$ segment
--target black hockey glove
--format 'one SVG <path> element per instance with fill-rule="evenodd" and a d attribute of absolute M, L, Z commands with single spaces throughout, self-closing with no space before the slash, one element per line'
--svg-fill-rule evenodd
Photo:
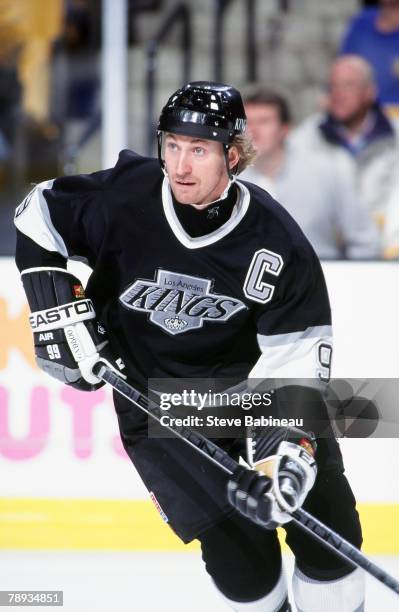
<path fill-rule="evenodd" d="M 230 504 L 246 517 L 256 523 L 264 526 L 270 529 L 275 529 L 279 524 L 273 520 L 272 513 L 272 507 L 274 500 L 271 492 L 272 488 L 272 483 L 271 479 L 255 470 L 248 469 L 240 465 L 228 482 L 228 486 L 227 493 Z"/>
<path fill-rule="evenodd" d="M 91 300 L 86 298 L 81 282 L 66 270 L 49 268 L 34 268 L 22 272 L 22 280 L 31 311 L 30 322 L 33 331 L 36 363 L 45 372 L 64 383 L 80 390 L 91 391 L 105 384 L 92 373 L 93 365 L 101 360 L 121 375 L 124 365 L 121 359 L 115 359 L 110 353 L 105 329 L 95 318 L 95 312 Z"/>
<path fill-rule="evenodd" d="M 317 469 L 314 455 L 316 448 L 313 438 L 303 431 L 295 428 L 283 428 L 275 427 L 256 440 L 253 462 L 254 470 L 240 466 L 228 482 L 228 500 L 239 512 L 254 522 L 262 525 L 269 529 L 273 529 L 291 520 L 291 513 L 302 505 L 316 478 Z"/>

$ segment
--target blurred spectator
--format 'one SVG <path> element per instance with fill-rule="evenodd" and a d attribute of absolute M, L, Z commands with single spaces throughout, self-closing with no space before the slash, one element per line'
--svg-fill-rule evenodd
<path fill-rule="evenodd" d="M 387 204 L 386 215 L 386 220 L 384 225 L 382 239 L 383 253 L 384 259 L 399 259 L 399 159 L 398 157 L 395 178 L 395 179 L 390 198 Z"/>
<path fill-rule="evenodd" d="M 48 122 L 49 80 L 49 58 L 52 43 L 59 32 L 64 4 L 64 0 L 0 0 L 0 255 L 10 254 L 15 251 L 15 238 L 12 221 L 14 204 L 27 190 L 30 183 L 42 180 L 57 173 L 55 146 L 55 136 Z"/>
<path fill-rule="evenodd" d="M 383 227 L 386 208 L 393 186 L 399 149 L 399 122 L 387 119 L 377 102 L 377 90 L 371 66 L 362 58 L 350 55 L 338 58 L 330 68 L 327 107 L 327 112 L 314 114 L 297 127 L 292 135 L 291 142 L 301 150 L 318 152 L 323 151 L 330 154 L 331 163 L 356 178 L 362 203 L 374 218 L 379 227 Z"/>
<path fill-rule="evenodd" d="M 258 153 L 255 163 L 241 174 L 240 178 L 254 183 L 270 192 L 290 213 L 298 223 L 312 244 L 320 258 L 329 259 L 346 258 L 374 258 L 379 256 L 378 234 L 371 220 L 358 200 L 355 187 L 348 174 L 340 173 L 325 154 L 298 153 L 286 144 L 290 128 L 290 111 L 287 101 L 277 93 L 259 88 L 244 96 L 244 101 L 248 124 L 248 132 Z"/>
<path fill-rule="evenodd" d="M 0 21 L 0 132 L 2 136 L 3 154 L 7 155 L 7 165 L 6 174 L 0 197 L 8 205 L 16 198 L 20 197 L 19 190 L 26 191 L 26 183 L 54 174 L 56 168 L 54 162 L 54 136 L 48 123 L 48 103 L 49 99 L 48 64 L 52 41 L 57 35 L 60 27 L 63 4 L 63 0 L 53 0 L 46 2 L 44 19 L 42 0 L 27 0 L 16 2 L 12 0 L 1 0 Z"/>
<path fill-rule="evenodd" d="M 11 155 L 17 122 L 20 114 L 21 94 L 21 88 L 16 63 L 8 58 L 1 57 L 0 52 L 0 160 L 5 160 Z"/>
<path fill-rule="evenodd" d="M 85 137 L 86 133 L 90 135 L 91 124 L 95 130 L 99 123 L 100 65 L 99 54 L 94 34 L 94 22 L 87 3 L 81 2 L 70 6 L 65 16 L 62 35 L 56 42 L 53 49 L 52 68 L 52 82 L 50 110 L 51 120 L 58 128 L 61 134 L 62 149 L 61 153 L 62 161 L 67 162 L 69 157 L 73 157 Z"/>
<path fill-rule="evenodd" d="M 14 53 L 19 79 L 22 85 L 22 99 L 24 113 L 40 123 L 46 121 L 48 117 L 48 102 L 49 94 L 48 71 L 48 64 L 52 42 L 59 33 L 63 8 L 63 0 L 53 0 L 45 2 L 41 0 L 1 0 L 0 21 L 0 54 L 3 58 L 5 50 L 10 57 L 10 52 Z"/>
<path fill-rule="evenodd" d="M 15 142 L 16 130 L 21 112 L 22 94 L 18 65 L 22 35 L 21 21 L 16 16 L 9 3 L 4 3 L 0 15 L 0 191 L 0 203 L 3 204 L 3 190 L 12 171 L 15 154 Z M 8 192 L 4 200 L 9 197 Z"/>
<path fill-rule="evenodd" d="M 379 92 L 379 100 L 386 110 L 399 117 L 399 0 L 379 0 L 379 7 L 369 7 L 365 8 L 353 18 L 344 37 L 340 51 L 343 54 L 353 54 L 361 56 L 367 60 L 374 69 Z"/>

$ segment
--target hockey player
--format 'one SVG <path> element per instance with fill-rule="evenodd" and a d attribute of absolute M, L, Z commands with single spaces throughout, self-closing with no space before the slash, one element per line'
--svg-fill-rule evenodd
<path fill-rule="evenodd" d="M 328 297 L 319 261 L 302 232 L 286 211 L 263 190 L 237 179 L 237 174 L 253 159 L 253 151 L 244 134 L 246 120 L 240 94 L 231 86 L 196 81 L 175 92 L 162 110 L 158 126 L 159 162 L 123 150 L 114 168 L 88 175 L 62 177 L 38 184 L 18 207 L 14 218 L 18 233 L 16 260 L 32 313 L 31 318 L 37 363 L 49 374 L 78 389 L 89 390 L 99 387 L 99 380 L 91 370 L 100 358 L 144 388 L 149 378 L 238 378 L 299 377 L 318 378 L 328 373 L 331 354 L 331 322 Z M 304 431 L 297 438 L 292 430 L 277 428 L 255 441 L 248 460 L 254 470 L 241 467 L 231 479 L 179 439 L 148 437 L 146 417 L 123 398 L 114 396 L 123 445 L 172 529 L 186 543 L 198 537 L 206 568 L 219 592 L 233 610 L 274 612 L 290 610 L 276 526 L 282 523 L 296 560 L 293 588 L 297 609 L 304 612 L 352 612 L 363 609 L 363 575 L 293 526 L 276 469 L 272 483 L 259 471 L 278 460 L 296 489 L 296 501 L 357 546 L 361 545 L 361 533 L 354 497 L 346 480 L 338 445 L 334 439 L 318 439 L 317 451 L 310 435 Z M 85 292 L 80 281 L 65 269 L 68 258 L 84 257 L 93 270 Z M 224 440 L 224 447 L 234 454 L 232 440 Z"/>

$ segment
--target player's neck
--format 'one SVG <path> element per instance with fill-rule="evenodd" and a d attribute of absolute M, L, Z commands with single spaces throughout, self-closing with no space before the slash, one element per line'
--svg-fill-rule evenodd
<path fill-rule="evenodd" d="M 190 203 L 189 205 L 200 211 L 205 209 L 216 203 L 217 203 L 226 199 L 230 193 L 233 182 L 231 179 L 227 178 L 222 191 L 216 195 L 215 193 L 211 197 L 209 202 L 201 203 Z"/>
<path fill-rule="evenodd" d="M 382 32 L 389 33 L 394 31 L 399 28 L 399 5 L 395 5 L 397 6 L 382 7 L 377 17 L 376 22 L 377 29 Z"/>
<path fill-rule="evenodd" d="M 172 199 L 175 212 L 183 228 L 190 236 L 194 238 L 206 235 L 216 230 L 229 220 L 237 200 L 237 188 L 234 183 L 229 189 L 227 197 L 223 200 L 219 200 L 203 209 L 199 209 L 190 205 L 182 204 L 177 201 L 172 192 Z"/>

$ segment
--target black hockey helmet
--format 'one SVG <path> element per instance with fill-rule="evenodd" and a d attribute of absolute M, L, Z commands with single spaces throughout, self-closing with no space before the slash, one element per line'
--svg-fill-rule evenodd
<path fill-rule="evenodd" d="M 162 156 L 162 132 L 168 132 L 218 141 L 223 144 L 227 168 L 230 178 L 232 174 L 228 166 L 227 156 L 229 147 L 236 135 L 244 134 L 246 127 L 246 116 L 240 92 L 233 87 L 223 84 L 206 81 L 195 81 L 187 84 L 173 94 L 162 109 L 158 124 L 158 156 L 162 167 L 164 167 Z"/>
<path fill-rule="evenodd" d="M 161 112 L 158 125 L 158 131 L 197 136 L 206 139 L 219 141 L 226 145 L 230 145 L 235 136 L 245 132 L 246 118 L 244 107 L 239 91 L 230 86 L 206 81 L 190 82 L 171 96 Z"/>

